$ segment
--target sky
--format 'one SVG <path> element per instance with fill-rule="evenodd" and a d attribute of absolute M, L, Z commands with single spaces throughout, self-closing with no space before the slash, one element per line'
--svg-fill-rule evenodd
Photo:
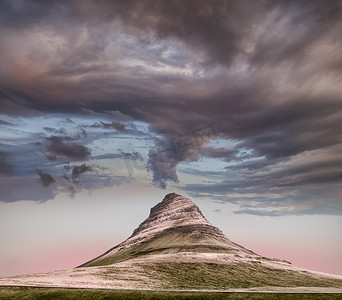
<path fill-rule="evenodd" d="M 207 219 L 234 241 L 262 255 L 286 259 L 299 266 L 314 270 L 342 275 L 342 2 L 330 0 L 291 1 L 181 0 L 78 1 L 0 0 L 0 276 L 49 271 L 71 268 L 95 257 L 127 238 L 148 215 L 150 208 L 162 200 L 166 193 L 176 192 L 190 198 L 200 207 Z"/>

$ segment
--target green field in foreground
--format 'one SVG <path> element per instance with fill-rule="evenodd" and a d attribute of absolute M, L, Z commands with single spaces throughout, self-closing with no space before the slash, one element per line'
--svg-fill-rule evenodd
<path fill-rule="evenodd" d="M 281 299 L 304 299 L 302 300 L 311 299 L 328 299 L 342 299 L 342 294 L 324 294 L 316 293 L 312 294 L 302 293 L 298 294 L 294 293 L 223 293 L 201 292 L 168 292 L 146 291 L 114 290 L 86 289 L 51 288 L 19 287 L 0 287 L 0 299 L 9 299 L 13 300 L 18 299 L 95 299 L 93 300 L 102 299 L 176 299 L 227 299 Z"/>

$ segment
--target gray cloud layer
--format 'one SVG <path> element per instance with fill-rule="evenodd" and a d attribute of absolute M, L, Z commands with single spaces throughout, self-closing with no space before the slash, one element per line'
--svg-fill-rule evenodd
<path fill-rule="evenodd" d="M 214 185 L 186 186 L 187 190 L 195 192 L 223 191 L 251 189 L 264 192 L 268 189 L 288 189 L 320 185 L 324 191 L 329 185 L 341 182 L 339 150 L 342 140 L 342 98 L 341 80 L 342 52 L 342 2 L 330 0 L 295 1 L 182 1 L 133 0 L 129 1 L 1 1 L 0 13 L 1 56 L 0 87 L 0 109 L 3 114 L 28 116 L 53 112 L 100 115 L 112 113 L 119 120 L 136 120 L 148 123 L 150 130 L 159 136 L 149 154 L 148 169 L 153 172 L 154 184 L 165 188 L 169 182 L 178 183 L 177 166 L 184 161 L 195 161 L 202 157 L 217 158 L 229 163 L 220 183 Z M 47 148 L 50 159 L 65 158 L 83 161 L 90 156 L 90 150 L 85 146 L 53 136 L 47 139 Z M 206 145 L 209 140 L 217 137 L 235 142 L 234 146 L 218 149 Z M 127 128 L 117 121 L 109 122 L 99 121 L 96 126 L 124 132 Z M 215 126 L 215 133 L 203 133 L 201 139 L 194 140 L 193 132 L 208 125 Z M 233 173 L 235 180 L 227 179 Z M 45 130 L 56 134 L 54 129 Z"/>

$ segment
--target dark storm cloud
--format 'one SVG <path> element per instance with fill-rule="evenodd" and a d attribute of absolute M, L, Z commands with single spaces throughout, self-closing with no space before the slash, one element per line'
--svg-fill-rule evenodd
<path fill-rule="evenodd" d="M 126 115 L 121 112 L 117 110 L 113 111 L 107 111 L 104 113 L 108 114 L 117 120 L 122 121 L 131 121 L 134 119 L 130 116 Z"/>
<path fill-rule="evenodd" d="M 274 41 L 267 36 L 258 44 L 251 59 L 254 63 L 267 63 L 278 64 L 284 61 L 296 59 L 301 59 L 305 56 L 305 52 L 309 46 L 319 40 L 323 35 L 328 34 L 335 24 L 340 21 L 342 6 L 340 1 L 332 0 L 330 1 L 284 1 L 279 6 L 282 10 L 277 13 L 275 17 L 280 17 L 278 26 L 280 34 L 279 38 L 286 35 L 287 40 L 283 42 L 282 47 L 272 47 Z M 285 33 L 280 27 L 287 27 Z M 284 19 L 283 15 L 287 15 L 289 19 Z M 336 35 L 337 40 L 342 36 Z M 293 34 L 288 34 L 289 31 Z"/>
<path fill-rule="evenodd" d="M 73 198 L 75 195 L 83 190 L 88 190 L 99 189 L 105 187 L 110 187 L 115 185 L 119 185 L 126 182 L 130 182 L 130 179 L 124 176 L 116 176 L 112 174 L 108 174 L 109 169 L 101 167 L 95 165 L 91 166 L 84 163 L 85 164 L 80 165 L 76 165 L 71 168 L 69 165 L 65 166 L 65 170 L 70 171 L 69 174 L 64 174 L 61 178 L 64 180 L 60 182 L 59 191 L 65 192 L 69 194 L 69 196 Z"/>
<path fill-rule="evenodd" d="M 12 93 L 15 95 L 11 95 L 7 92 L 2 92 L 0 89 L 0 113 L 5 115 L 12 116 L 25 116 L 29 117 L 32 116 L 36 116 L 40 114 L 35 108 L 34 110 L 32 103 L 23 99 L 21 96 L 19 97 L 16 96 L 17 92 Z M 1 85 L 1 80 L 0 83 Z"/>
<path fill-rule="evenodd" d="M 149 130 L 158 136 L 149 152 L 148 168 L 153 174 L 154 184 L 165 188 L 169 182 L 179 183 L 177 168 L 181 162 L 195 161 L 202 157 L 217 158 L 230 163 L 220 183 L 216 185 L 185 187 L 205 193 L 209 191 L 214 195 L 235 190 L 261 192 L 274 188 L 289 189 L 317 185 L 322 186 L 341 182 L 339 148 L 342 142 L 342 104 L 341 77 L 342 1 L 325 0 L 307 1 L 158 1 L 154 0 L 108 1 L 1 1 L 0 33 L 2 37 L 0 62 L 3 67 L 0 73 L 0 113 L 11 116 L 31 116 L 48 112 L 72 113 L 98 118 L 93 127 L 128 132 L 125 121 L 143 121 L 149 125 Z M 60 136 L 47 139 L 47 156 L 51 161 L 60 157 L 74 160 L 82 160 L 90 157 L 90 149 Z M 235 146 L 216 148 L 206 144 L 216 138 L 233 141 Z M 212 123 L 216 133 L 203 134 L 201 138 L 192 133 Z M 91 133 L 82 131 L 83 137 L 91 139 Z M 316 159 L 300 162 L 312 154 Z"/>
<path fill-rule="evenodd" d="M 231 149 L 227 148 L 223 148 L 203 147 L 201 150 L 201 154 L 204 156 L 214 158 L 223 158 L 223 159 L 228 161 L 233 159 L 236 158 L 236 150 Z"/>
<path fill-rule="evenodd" d="M 265 35 L 259 42 L 252 56 L 253 61 L 261 62 L 286 59 L 303 53 L 307 46 L 311 44 L 338 22 L 341 15 L 341 2 L 333 0 L 323 1 L 217 1 L 211 0 L 203 2 L 192 0 L 159 1 L 155 0 L 105 1 L 107 0 L 92 1 L 88 0 L 80 2 L 60 1 L 15 1 L 1 1 L 2 27 L 17 28 L 23 26 L 46 26 L 48 21 L 55 26 L 63 20 L 79 25 L 87 22 L 94 27 L 115 20 L 119 20 L 133 29 L 154 34 L 157 39 L 165 39 L 176 38 L 188 44 L 193 48 L 207 53 L 207 61 L 229 64 L 237 54 L 244 54 L 247 50 L 243 46 L 244 39 L 258 24 L 263 22 L 266 17 L 276 18 L 280 26 L 284 26 L 285 31 L 281 31 L 277 38 L 281 38 L 287 32 L 293 33 L 285 36 L 289 39 L 283 42 L 282 47 L 274 47 L 273 36 Z"/>
<path fill-rule="evenodd" d="M 106 159 L 110 159 L 123 158 L 123 155 L 122 154 L 108 153 L 107 154 L 97 155 L 98 156 L 93 156 L 93 159 L 99 160 Z"/>
<path fill-rule="evenodd" d="M 111 1 L 102 0 L 96 1 L 71 2 L 67 1 L 51 1 L 47 2 L 41 1 L 3 1 L 1 6 L 2 16 L 2 26 L 11 28 L 28 27 L 37 25 L 46 26 L 48 21 L 55 25 L 59 22 L 58 18 L 66 19 L 71 23 L 95 22 L 95 24 L 112 21 L 118 19 L 125 24 L 135 29 L 153 32 L 158 39 L 175 38 L 187 41 L 192 47 L 202 49 L 209 53 L 208 59 L 226 63 L 231 61 L 234 55 L 238 53 L 240 49 L 239 42 L 241 37 L 237 23 L 241 22 L 249 26 L 255 19 L 253 12 L 257 7 L 251 2 L 247 4 L 236 1 L 215 1 L 211 0 L 200 3 L 194 0 L 182 1 L 162 1 L 150 0 L 140 1 L 136 0 L 126 1 Z"/>
<path fill-rule="evenodd" d="M 255 149 L 257 152 L 270 158 L 282 157 L 286 157 L 300 153 L 304 150 L 312 150 L 329 146 L 341 143 L 341 134 L 338 128 L 342 127 L 342 122 L 339 115 L 342 108 L 342 102 L 340 98 L 327 98 L 323 101 L 314 97 L 310 98 L 304 97 L 300 99 L 290 99 L 285 103 L 277 105 L 272 105 L 262 110 L 255 120 L 253 117 L 245 119 L 245 126 L 242 125 L 238 130 L 237 134 L 248 138 L 238 146 Z"/>
<path fill-rule="evenodd" d="M 165 133 L 168 127 L 170 132 L 177 129 L 172 123 L 180 124 L 183 117 L 183 125 L 191 126 L 190 119 L 195 127 L 197 123 L 196 118 L 191 119 L 191 112 L 195 115 L 203 114 L 203 118 L 210 120 L 216 120 L 215 129 L 221 137 L 241 141 L 232 149 L 202 148 L 201 144 L 193 144 L 191 135 L 187 135 L 182 142 L 181 155 L 177 152 L 164 153 L 165 149 L 157 145 L 150 160 L 162 160 L 156 164 L 154 170 L 159 165 L 163 167 L 170 165 L 170 173 L 164 171 L 160 173 L 165 175 L 165 179 L 170 178 L 173 182 L 177 178 L 174 174 L 174 170 L 179 162 L 189 160 L 196 160 L 200 155 L 211 157 L 225 157 L 226 161 L 235 160 L 239 161 L 238 165 L 231 168 L 245 168 L 256 169 L 285 161 L 296 155 L 303 153 L 336 146 L 342 142 L 342 134 L 338 128 L 342 128 L 342 99 L 336 98 L 326 98 L 323 102 L 322 99 L 304 97 L 300 99 L 290 99 L 285 103 L 271 103 L 263 107 L 254 97 L 261 94 L 257 88 L 247 89 L 241 86 L 241 90 L 225 91 L 226 98 L 221 95 L 214 97 L 209 101 L 198 101 L 194 107 L 188 107 L 178 113 L 177 117 L 161 118 L 154 124 L 154 130 Z M 251 153 L 240 157 L 236 156 L 238 152 L 242 153 L 247 150 Z M 252 161 L 240 162 L 247 157 L 256 159 Z M 323 162 L 321 166 L 322 172 L 324 168 L 324 157 L 322 157 Z M 172 138 L 169 143 L 166 139 L 163 144 L 172 143 Z M 173 149 L 173 144 L 165 148 Z M 154 163 L 149 163 L 152 169 Z"/>
<path fill-rule="evenodd" d="M 177 172 L 176 168 L 180 161 L 174 154 L 172 150 L 164 148 L 164 145 L 157 144 L 153 149 L 149 151 L 149 155 L 147 169 L 153 172 L 153 183 L 158 186 L 164 189 L 167 187 L 167 181 L 171 181 L 177 183 L 179 183 Z"/>
<path fill-rule="evenodd" d="M 88 135 L 85 129 L 81 128 L 81 132 L 83 136 L 83 137 L 87 138 L 88 136 Z"/>
<path fill-rule="evenodd" d="M 248 214 L 252 215 L 261 216 L 275 217 L 282 216 L 283 214 L 279 212 L 275 211 L 264 211 L 249 209 L 242 209 L 244 210 L 240 210 L 233 213 L 238 214 Z"/>
<path fill-rule="evenodd" d="M 66 194 L 72 197 L 78 193 L 85 190 L 99 189 L 121 184 L 132 180 L 124 176 L 119 176 L 114 170 L 95 165 L 90 166 L 87 164 L 75 164 L 70 157 L 61 156 L 55 161 L 48 161 L 46 158 L 46 149 L 49 143 L 44 137 L 46 133 L 22 135 L 31 128 L 30 126 L 23 128 L 23 131 L 17 130 L 19 136 L 9 139 L 10 143 L 6 144 L 7 139 L 3 139 L 0 145 L 0 184 L 1 188 L 0 201 L 8 202 L 21 201 L 21 200 L 28 201 L 44 202 L 48 200 L 53 199 L 59 194 Z M 59 137 L 63 142 L 69 146 L 75 143 L 75 137 Z M 116 156 L 112 155 L 111 158 L 123 158 L 123 154 L 117 153 Z M 38 137 L 42 142 L 32 142 Z M 65 160 L 70 160 L 70 163 L 65 165 Z M 104 156 L 98 158 L 104 160 Z M 40 128 L 40 121 L 37 127 Z"/>
<path fill-rule="evenodd" d="M 215 150 L 214 150 L 209 147 L 203 147 L 210 139 L 215 137 L 216 133 L 215 125 L 206 125 L 181 134 L 172 138 L 156 139 L 154 147 L 149 152 L 147 169 L 153 172 L 153 180 L 154 184 L 164 189 L 167 187 L 167 181 L 171 181 L 177 183 L 179 182 L 176 168 L 179 163 L 183 161 L 197 161 L 201 155 L 211 156 Z M 165 131 L 164 126 L 159 123 L 159 127 L 161 125 L 163 131 Z M 175 118 L 179 118 L 179 114 L 178 116 Z"/>
<path fill-rule="evenodd" d="M 134 151 L 131 153 L 122 151 L 121 149 L 118 149 L 119 153 L 120 151 L 120 156 L 127 159 L 138 160 L 142 161 L 143 159 L 142 155 L 138 152 Z M 112 157 L 116 157 L 114 156 L 116 155 L 112 156 Z"/>
<path fill-rule="evenodd" d="M 183 168 L 179 171 L 184 174 L 188 174 L 203 177 L 201 178 L 217 179 L 221 180 L 224 176 L 226 172 L 224 171 L 203 171 L 193 168 Z"/>
<path fill-rule="evenodd" d="M 342 159 L 341 155 L 335 155 L 342 149 L 340 148 L 325 154 L 325 158 L 316 159 L 314 156 L 309 155 L 305 158 L 296 162 L 290 162 L 279 164 L 274 163 L 267 166 L 250 167 L 235 165 L 237 166 L 227 167 L 226 176 L 221 174 L 221 178 L 226 177 L 223 181 L 210 182 L 205 184 L 190 184 L 180 188 L 194 195 L 198 196 L 205 195 L 213 199 L 217 199 L 221 202 L 230 202 L 239 205 L 240 209 L 235 213 L 251 214 L 263 216 L 270 216 L 310 214 L 340 214 L 342 211 L 342 206 L 339 200 L 340 194 L 340 184 L 342 179 L 341 164 Z"/>
<path fill-rule="evenodd" d="M 83 164 L 82 165 L 73 167 L 72 172 L 72 179 L 75 180 L 79 178 L 80 174 L 87 172 L 92 171 L 92 170 L 91 166 L 87 165 L 85 163 Z"/>
<path fill-rule="evenodd" d="M 13 166 L 8 162 L 10 154 L 6 152 L 2 151 L 0 151 L 0 174 L 7 175 L 8 175 L 13 173 Z"/>
<path fill-rule="evenodd" d="M 65 158 L 77 161 L 80 160 L 85 160 L 91 155 L 89 148 L 86 147 L 80 144 L 75 143 L 71 141 L 71 138 L 55 136 L 50 136 L 52 137 L 47 138 L 48 143 L 47 148 L 48 153 L 46 155 L 49 160 L 54 161 L 60 158 Z"/>
<path fill-rule="evenodd" d="M 211 0 L 202 2 L 194 0 L 183 1 L 179 0 L 163 2 L 155 0 L 132 1 L 97 1 L 96 3 L 89 1 L 80 5 L 69 6 L 69 12 L 80 19 L 89 18 L 97 22 L 119 19 L 126 24 L 137 29 L 155 34 L 158 39 L 176 38 L 188 44 L 194 49 L 203 51 L 207 53 L 206 63 L 211 62 L 227 64 L 231 63 L 236 55 L 247 52 L 243 45 L 244 38 L 253 27 L 260 22 L 270 13 L 274 12 L 274 18 L 281 22 L 280 26 L 287 26 L 286 30 L 293 33 L 283 45 L 283 47 L 274 48 L 273 40 L 267 37 L 262 39 L 256 48 L 252 59 L 257 61 L 274 60 L 282 60 L 302 53 L 308 45 L 313 42 L 333 26 L 339 19 L 341 15 L 341 3 L 335 0 L 327 1 L 220 1 Z M 277 38 L 281 37 L 282 31 Z"/>
<path fill-rule="evenodd" d="M 126 129 L 125 125 L 119 122 L 113 122 L 109 123 L 101 122 L 102 126 L 105 128 L 113 128 L 117 130 L 122 132 L 126 130 Z"/>
<path fill-rule="evenodd" d="M 47 173 L 45 173 L 41 170 L 40 169 L 36 169 L 36 172 L 39 177 L 39 182 L 42 186 L 47 187 L 54 183 L 55 183 L 55 179 L 53 178 L 51 174 Z"/>
<path fill-rule="evenodd" d="M 53 12 L 57 7 L 58 1 L 53 0 L 48 2 L 44 1 L 25 1 L 21 0 L 15 1 L 5 0 L 0 2 L 1 19 L 0 23 L 2 27 L 11 27 L 18 28 L 28 26 L 32 26 L 51 16 Z"/>
<path fill-rule="evenodd" d="M 1 120 L 0 121 L 0 126 L 3 125 L 15 125 L 13 124 L 12 123 Z"/>
<path fill-rule="evenodd" d="M 113 110 L 97 112 L 91 109 L 87 108 L 82 108 L 81 111 L 83 114 L 88 115 L 95 116 L 99 118 L 112 119 L 114 118 L 117 122 L 128 121 L 132 121 L 135 119 L 134 118 L 128 115 L 126 115 L 121 112 L 117 110 Z M 100 124 L 92 124 L 96 127 L 94 128 L 101 128 L 97 126 Z"/>
<path fill-rule="evenodd" d="M 61 135 L 65 135 L 66 134 L 66 130 L 63 128 L 59 129 L 48 127 L 44 127 L 43 129 L 47 132 Z"/>
<path fill-rule="evenodd" d="M 267 165 L 287 160 L 292 156 L 305 152 L 333 146 L 342 142 L 342 136 L 339 128 L 342 128 L 342 121 L 340 113 L 342 109 L 342 100 L 336 97 L 322 99 L 314 97 L 307 97 L 290 99 L 285 103 L 275 103 L 261 104 L 258 98 L 263 96 L 262 87 L 249 87 L 243 86 L 231 91 L 227 90 L 208 101 L 206 99 L 197 101 L 196 105 L 185 107 L 175 116 L 160 118 L 153 124 L 156 131 L 164 133 L 167 129 L 170 133 L 177 129 L 173 123 L 196 127 L 198 121 L 192 115 L 197 116 L 202 114 L 203 119 L 216 120 L 215 127 L 217 132 L 223 137 L 243 141 L 237 144 L 236 149 L 214 149 L 210 151 L 202 149 L 199 154 L 218 157 L 226 152 L 230 159 L 235 159 L 234 154 L 239 150 L 249 149 L 253 157 L 265 157 L 263 164 Z M 189 159 L 188 152 L 193 158 L 198 146 L 191 142 L 191 136 L 186 136 L 184 141 L 186 145 L 183 157 L 181 155 L 180 161 Z M 261 167 L 260 160 L 256 161 L 243 163 L 243 165 L 249 164 L 250 166 Z M 153 157 L 158 159 L 158 155 L 154 153 Z M 158 114 L 163 114 L 163 110 L 159 110 Z M 174 168 L 175 163 L 168 164 Z M 165 153 L 161 159 L 165 161 Z"/>
<path fill-rule="evenodd" d="M 313 162 L 307 165 L 299 166 L 294 166 L 279 170 L 272 170 L 258 169 L 257 173 L 255 168 L 251 173 L 242 173 L 244 178 L 225 180 L 219 183 L 210 185 L 194 184 L 189 184 L 185 189 L 190 191 L 205 192 L 209 191 L 214 194 L 222 194 L 232 192 L 238 190 L 242 192 L 248 192 L 252 190 L 266 193 L 264 192 L 277 188 L 293 188 L 327 183 L 328 184 L 332 184 L 340 182 L 342 178 L 341 157 L 340 157 L 330 161 L 325 161 Z M 226 174 L 230 175 L 233 173 L 228 173 Z"/>
<path fill-rule="evenodd" d="M 176 183 L 179 183 L 178 176 L 176 170 L 176 165 L 180 162 L 172 148 L 170 144 L 165 143 L 165 141 L 157 141 L 153 149 L 149 151 L 148 165 L 147 166 L 148 170 L 153 172 L 153 180 L 154 184 L 164 189 L 165 189 L 167 185 L 167 181 L 172 181 Z"/>
<path fill-rule="evenodd" d="M 236 2 L 227 2 L 207 1 L 200 4 L 196 1 L 170 1 L 166 2 L 152 1 L 145 1 L 140 4 L 137 2 L 130 7 L 133 15 L 129 15 L 125 18 L 129 24 L 136 24 L 141 28 L 154 31 L 159 39 L 178 38 L 194 47 L 203 50 L 209 54 L 207 62 L 214 61 L 226 63 L 230 63 L 233 58 L 239 51 L 239 40 L 241 37 L 237 31 L 234 24 L 237 19 L 244 12 L 244 8 Z M 139 17 L 135 17 L 133 13 L 140 13 Z"/>
<path fill-rule="evenodd" d="M 123 124 L 119 122 L 112 121 L 111 123 L 108 123 L 100 121 L 99 123 L 96 123 L 92 125 L 90 125 L 90 127 L 95 128 L 113 129 L 117 129 L 115 130 L 123 132 L 126 130 L 126 126 Z"/>
<path fill-rule="evenodd" d="M 287 215 L 289 214 L 294 215 L 321 215 L 319 214 L 326 215 L 338 215 L 341 213 L 341 209 L 338 205 L 334 208 L 328 208 L 324 206 L 323 206 L 318 207 L 305 209 L 298 211 L 293 211 L 289 212 L 285 210 L 281 211 L 279 211 L 275 210 L 271 211 L 252 209 L 242 209 L 234 212 L 234 214 L 246 214 L 264 217 L 264 216 L 273 217 L 277 217 Z"/>

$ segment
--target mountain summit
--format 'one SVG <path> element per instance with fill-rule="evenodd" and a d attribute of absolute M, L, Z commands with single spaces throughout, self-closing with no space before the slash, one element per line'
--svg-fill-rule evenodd
<path fill-rule="evenodd" d="M 280 291 L 328 291 L 342 292 L 342 276 L 333 275 L 310 271 L 297 267 L 286 261 L 263 257 L 233 242 L 224 235 L 221 230 L 209 223 L 195 204 L 189 199 L 175 193 L 171 193 L 151 209 L 149 217 L 136 228 L 128 239 L 99 256 L 77 268 L 70 270 L 39 274 L 26 275 L 9 278 L 0 278 L 0 284 L 11 285 L 26 285 L 55 286 L 136 289 L 183 289 L 230 290 L 234 288 L 267 291 L 275 290 Z"/>
<path fill-rule="evenodd" d="M 192 224 L 202 224 L 212 226 L 205 218 L 197 206 L 189 199 L 175 193 L 170 193 L 165 196 L 163 200 L 151 209 L 149 217 L 134 231 L 132 236 L 138 235 L 142 234 L 146 232 L 151 232 L 151 230 L 155 232 L 163 230 L 167 228 L 178 226 L 184 226 Z"/>
<path fill-rule="evenodd" d="M 146 255 L 167 254 L 185 252 L 208 253 L 223 253 L 236 254 L 240 253 L 257 255 L 251 251 L 230 241 L 222 232 L 222 231 L 208 222 L 198 207 L 189 199 L 175 193 L 170 193 L 165 196 L 163 200 L 151 209 L 149 217 L 136 228 L 133 233 L 128 239 L 96 258 L 80 266 L 83 267 L 109 265 L 118 262 Z"/>

